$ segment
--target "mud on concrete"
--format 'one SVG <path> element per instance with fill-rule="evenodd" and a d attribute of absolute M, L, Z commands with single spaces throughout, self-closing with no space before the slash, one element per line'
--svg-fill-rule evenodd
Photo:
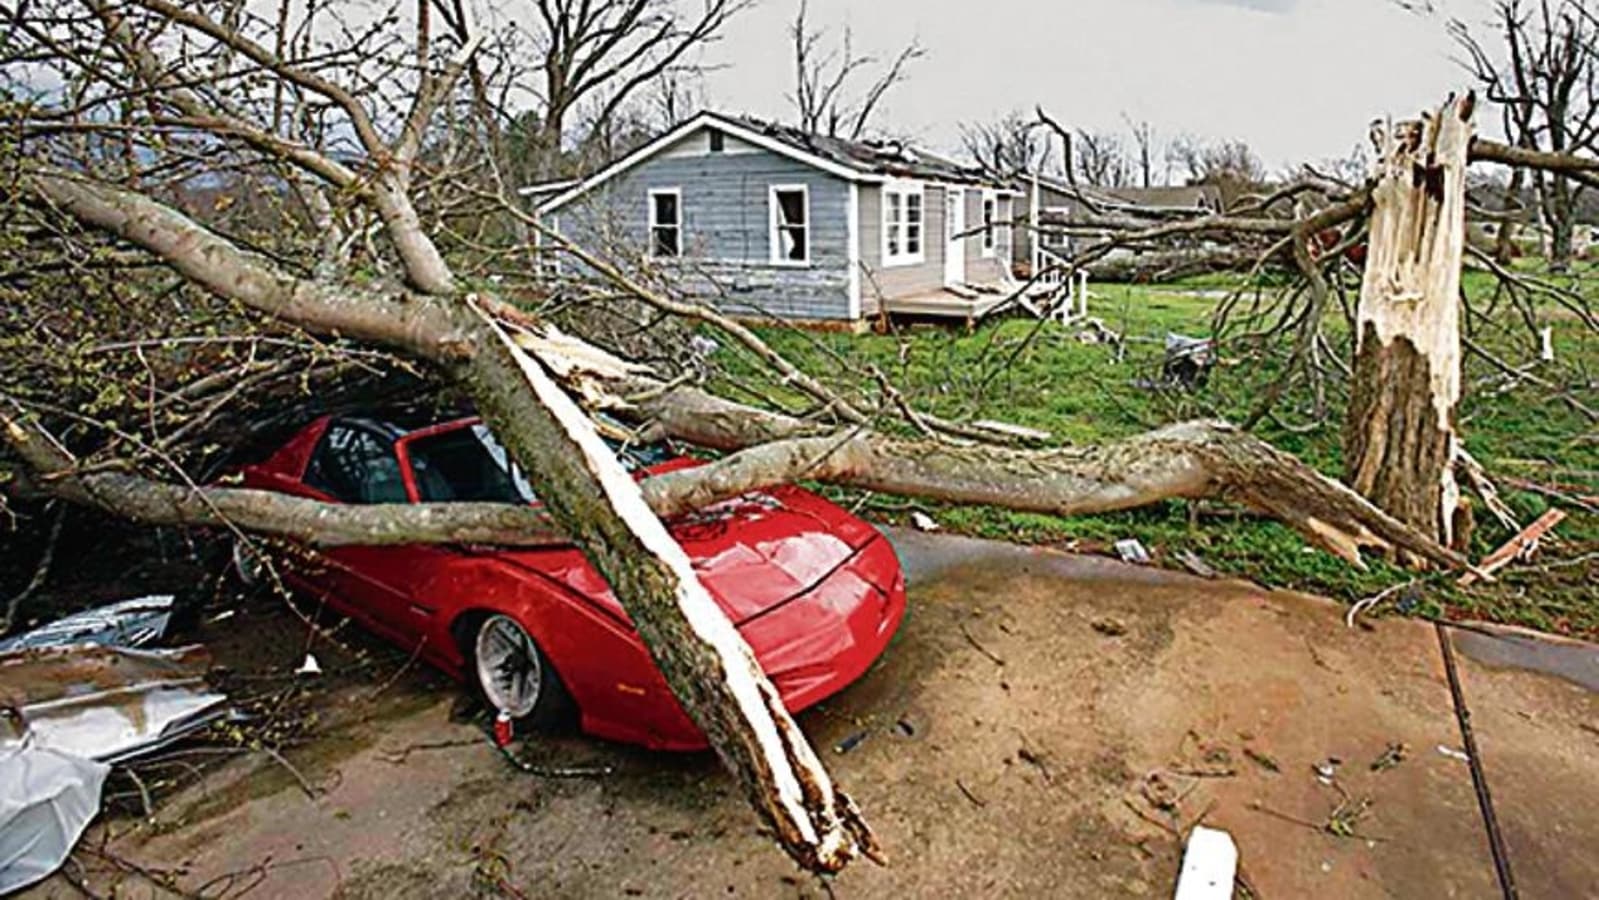
<path fill-rule="evenodd" d="M 1340 607 L 1312 598 L 1033 549 L 908 533 L 894 535 L 912 579 L 910 612 L 895 642 L 862 681 L 799 719 L 834 775 L 859 802 L 891 856 L 886 868 L 860 862 L 826 885 L 798 871 L 779 853 L 710 755 L 657 755 L 565 734 L 541 740 L 535 750 L 551 763 L 612 766 L 610 776 L 554 779 L 517 773 L 450 715 L 454 690 L 426 679 L 395 681 L 372 709 L 362 705 L 372 686 L 348 686 L 329 701 L 349 742 L 306 767 L 323 791 L 313 800 L 289 782 L 270 792 L 240 787 L 247 773 L 220 773 L 162 808 L 153 823 L 119 820 L 96 826 L 110 851 L 191 890 L 220 877 L 250 877 L 252 897 L 621 896 L 665 897 L 1170 896 L 1179 863 L 1180 835 L 1199 820 L 1235 835 L 1248 881 L 1261 897 L 1491 897 L 1497 890 L 1467 765 L 1437 749 L 1461 744 L 1432 626 L 1398 619 L 1346 629 Z M 1525 896 L 1583 896 L 1599 883 L 1599 867 L 1584 850 L 1599 838 L 1598 704 L 1580 679 L 1525 669 L 1516 655 L 1462 660 L 1463 677 L 1486 768 Z M 161 897 L 152 880 L 83 856 L 79 873 L 99 891 Z M 77 896 L 56 881 L 37 896 Z"/>

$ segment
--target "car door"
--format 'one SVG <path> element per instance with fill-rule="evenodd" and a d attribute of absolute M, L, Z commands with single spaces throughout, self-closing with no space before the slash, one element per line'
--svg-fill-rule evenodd
<path fill-rule="evenodd" d="M 332 585 L 353 615 L 369 627 L 408 648 L 414 648 L 427 629 L 437 603 L 420 596 L 449 551 L 426 545 L 394 545 L 390 546 L 346 546 L 326 549 L 321 555 L 330 565 L 329 575 Z M 374 427 L 360 422 L 332 422 L 312 457 L 304 478 L 306 485 L 344 503 L 401 504 L 410 502 L 394 440 Z"/>

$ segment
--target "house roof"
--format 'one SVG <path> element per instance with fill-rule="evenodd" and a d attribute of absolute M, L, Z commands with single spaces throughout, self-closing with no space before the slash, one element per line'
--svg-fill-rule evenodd
<path fill-rule="evenodd" d="M 1007 192 L 1011 189 L 992 184 L 979 169 L 921 149 L 894 141 L 856 141 L 823 135 L 751 117 L 704 111 L 560 193 L 540 206 L 540 212 L 551 212 L 704 128 L 710 128 L 853 182 L 877 183 L 900 178 L 946 183 L 980 185 Z"/>

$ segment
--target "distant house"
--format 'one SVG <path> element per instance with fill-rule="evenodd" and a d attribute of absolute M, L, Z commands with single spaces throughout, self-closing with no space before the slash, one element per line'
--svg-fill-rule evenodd
<path fill-rule="evenodd" d="M 575 185 L 546 191 L 537 208 L 539 216 L 556 232 L 610 256 L 671 274 L 678 286 L 734 314 L 854 327 L 883 312 L 976 317 L 1006 299 L 1011 277 L 1011 223 L 1019 191 L 986 181 L 976 169 L 899 143 L 846 141 L 746 118 L 705 111 Z"/>
<path fill-rule="evenodd" d="M 1222 193 L 1214 185 L 1169 186 L 1145 188 L 1107 188 L 1075 186 L 1057 175 L 1023 179 L 1018 186 L 1025 194 L 1017 203 L 1018 219 L 1013 248 L 1013 262 L 1023 273 L 1053 258 L 1069 257 L 1085 246 L 1107 237 L 1109 232 L 1088 223 L 1095 217 L 1169 218 L 1207 215 L 1223 211 Z M 1108 258 L 1133 254 L 1133 250 L 1117 249 Z M 1035 231 L 1040 259 L 1034 256 Z"/>
<path fill-rule="evenodd" d="M 1152 213 L 1172 212 L 1211 214 L 1224 212 L 1223 192 L 1214 184 L 1197 185 L 1109 188 L 1100 189 L 1104 194 Z"/>

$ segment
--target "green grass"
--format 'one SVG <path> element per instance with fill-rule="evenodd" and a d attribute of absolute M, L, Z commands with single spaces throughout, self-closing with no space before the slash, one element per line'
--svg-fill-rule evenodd
<path fill-rule="evenodd" d="M 1059 442 L 1088 443 L 1123 437 L 1166 423 L 1206 415 L 1242 421 L 1277 374 L 1276 363 L 1245 363 L 1231 344 L 1207 388 L 1193 394 L 1156 387 L 1165 332 L 1208 335 L 1221 292 L 1239 283 L 1233 275 L 1164 287 L 1094 285 L 1091 313 L 1128 338 L 1123 350 L 1077 341 L 1075 330 L 1016 317 L 984 324 L 972 333 L 944 326 L 917 326 L 887 335 L 849 335 L 765 328 L 761 335 L 785 355 L 841 390 L 875 397 L 867 372 L 875 365 L 918 407 L 950 418 L 995 419 L 1049 431 Z M 1115 514 L 1065 517 L 877 498 L 824 488 L 886 521 L 904 519 L 912 508 L 928 512 L 950 531 L 1104 552 L 1116 538 L 1137 537 L 1167 566 L 1178 551 L 1190 550 L 1216 569 L 1272 586 L 1310 591 L 1348 600 L 1368 595 L 1414 575 L 1374 559 L 1365 573 L 1305 544 L 1297 534 L 1277 523 L 1204 505 L 1197 514 L 1181 501 Z M 1467 447 L 1492 473 L 1578 486 L 1599 495 L 1599 444 L 1592 423 L 1541 387 L 1527 383 L 1506 392 L 1493 366 L 1468 355 L 1460 417 Z M 1498 585 L 1466 591 L 1435 575 L 1420 612 L 1481 617 L 1588 636 L 1599 632 L 1599 566 L 1574 565 L 1548 574 L 1511 576 Z M 1300 384 L 1289 390 L 1277 408 L 1289 430 L 1267 419 L 1256 432 L 1332 477 L 1340 474 L 1343 385 L 1330 379 L 1325 424 L 1301 434 L 1296 427 L 1313 421 L 1311 393 Z M 1553 325 L 1560 370 L 1538 369 L 1550 380 L 1571 379 L 1584 385 L 1573 394 L 1590 408 L 1599 407 L 1592 374 L 1599 365 L 1599 337 L 1551 303 L 1536 307 L 1538 323 Z M 1518 366 L 1537 352 L 1519 318 L 1503 302 L 1490 320 L 1471 322 L 1474 340 Z M 762 383 L 758 395 L 804 409 L 801 397 L 760 378 L 754 362 L 734 352 L 724 354 L 725 391 Z M 1599 548 L 1599 517 L 1572 512 L 1558 532 L 1562 542 L 1545 557 L 1568 557 Z M 1473 554 L 1484 554 L 1510 536 L 1479 509 Z M 1506 490 L 1507 498 L 1525 522 L 1543 511 L 1547 500 L 1536 494 Z M 1346 360 L 1348 338 L 1342 312 L 1329 309 L 1326 332 Z M 1480 308 L 1495 289 L 1492 277 L 1471 271 L 1464 284 Z M 1599 294 L 1599 276 L 1576 284 Z M 1263 280 L 1262 298 L 1280 289 Z"/>

